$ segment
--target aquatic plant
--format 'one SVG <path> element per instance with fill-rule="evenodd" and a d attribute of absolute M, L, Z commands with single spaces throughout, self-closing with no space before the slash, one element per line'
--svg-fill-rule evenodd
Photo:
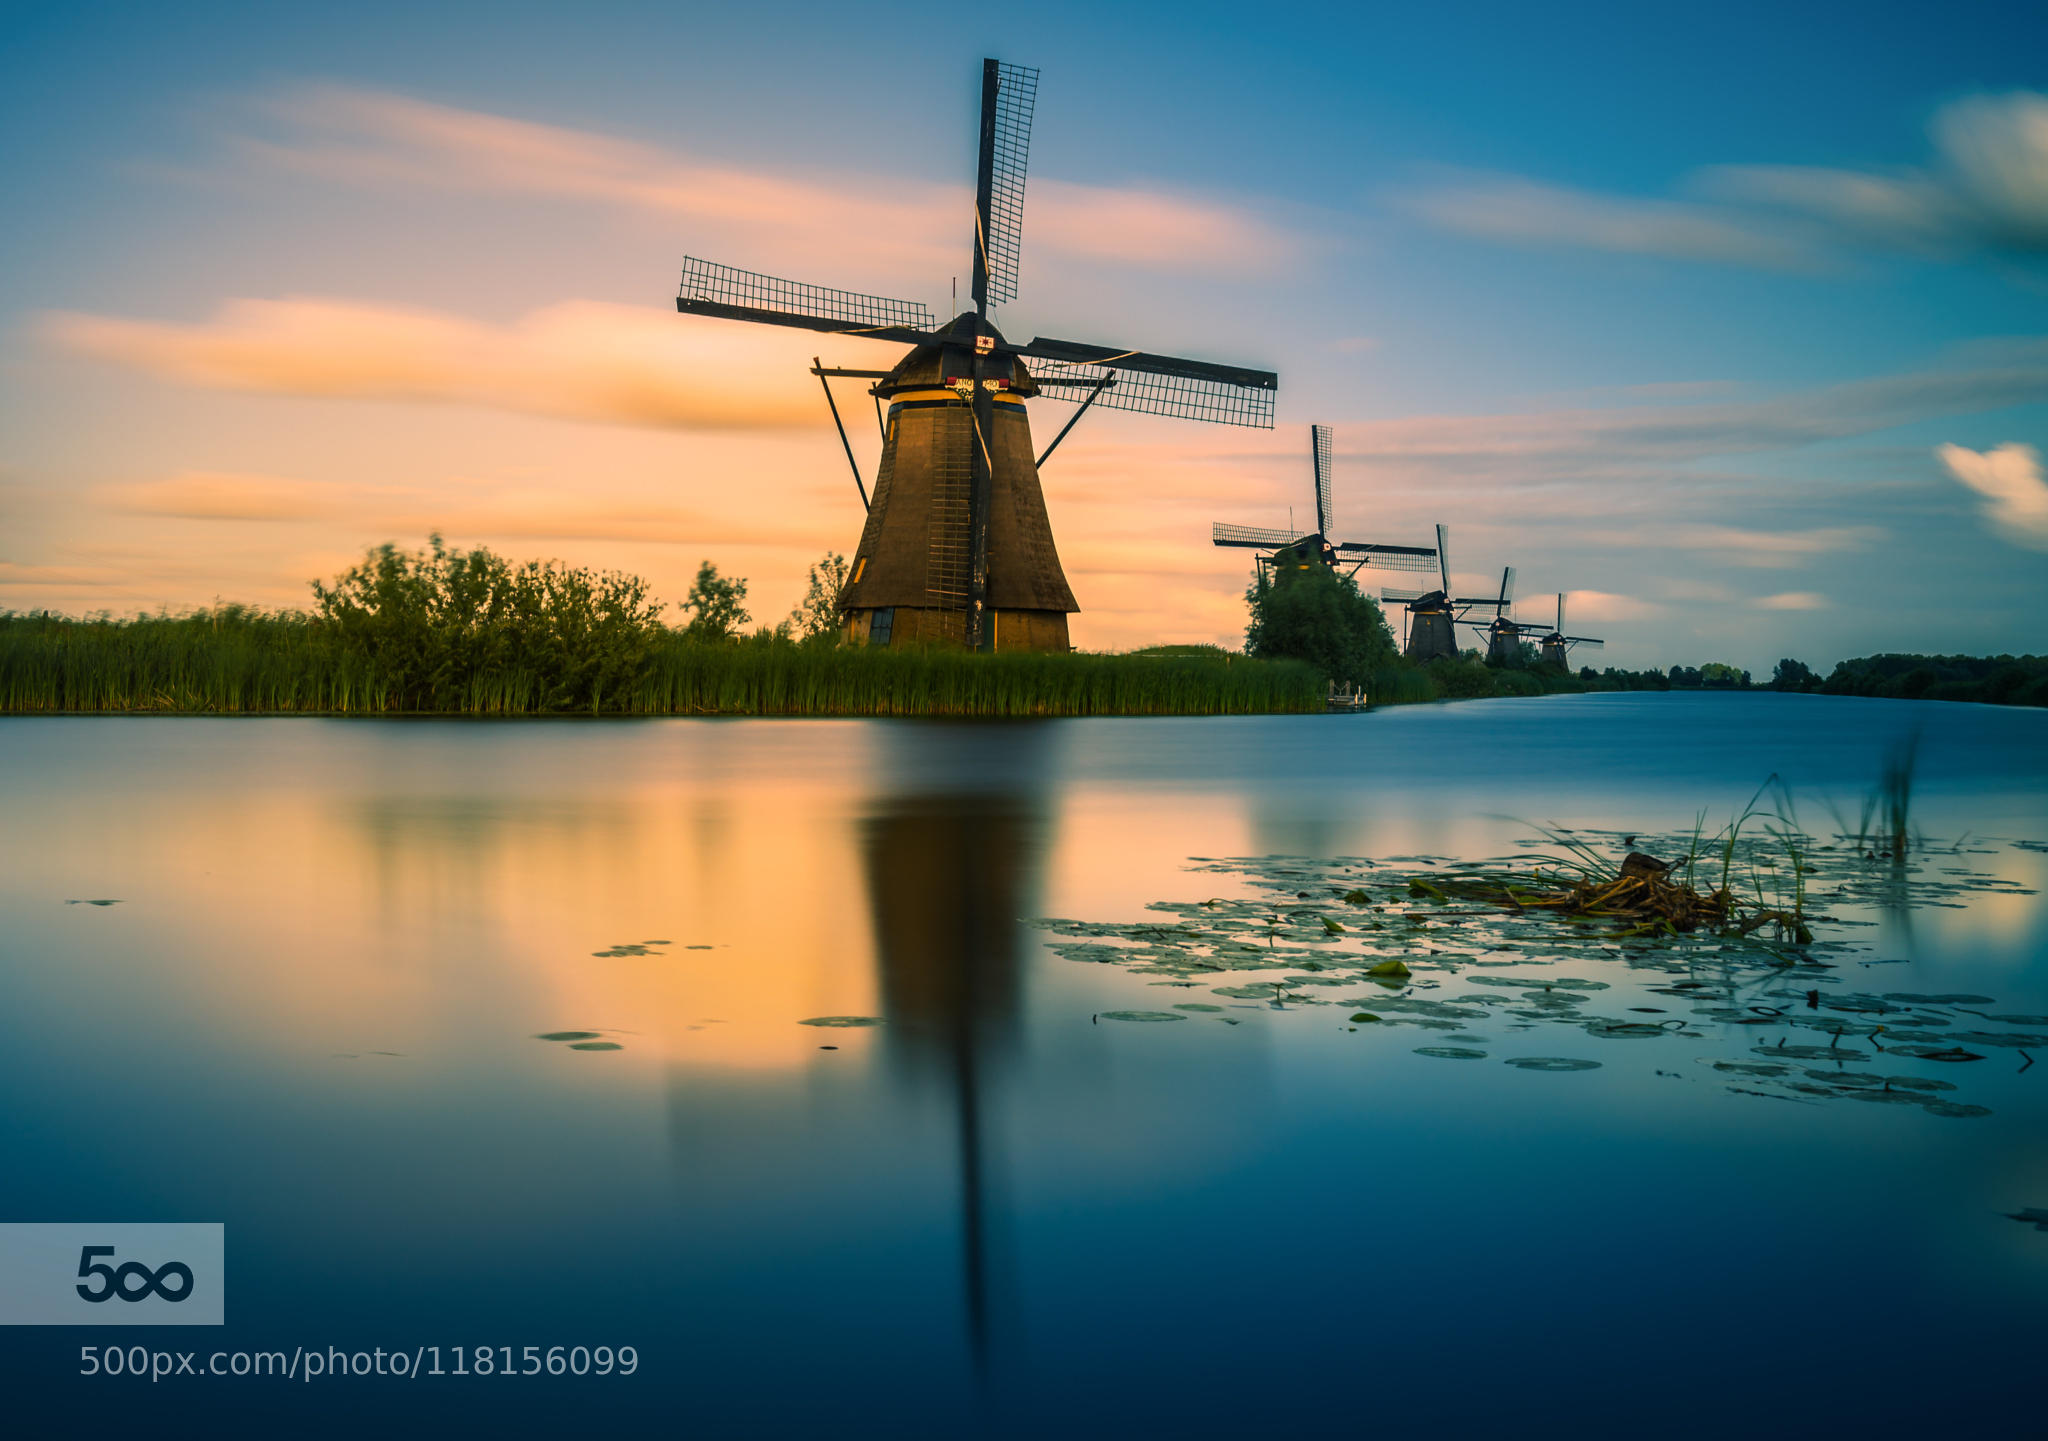
<path fill-rule="evenodd" d="M 1559 1045 L 1488 1040 L 1491 1034 L 1539 1030 L 1558 1038 L 1574 1033 L 1591 1046 L 1651 1047 L 1660 1076 L 1696 1074 L 1735 1095 L 1801 1103 L 1877 1104 L 1947 1119 L 1982 1118 L 1988 1108 L 1954 1099 L 1955 1083 L 1915 1071 L 1977 1066 L 2002 1050 L 2026 1064 L 2048 1041 L 2048 1016 L 1996 1012 L 1989 997 L 1957 993 L 1861 992 L 1851 988 L 1875 957 L 1867 942 L 1816 938 L 1791 959 L 1780 945 L 1738 928 L 1636 929 L 1525 904 L 1487 904 L 1459 894 L 1461 883 L 1493 866 L 1414 855 L 1397 858 L 1268 856 L 1193 862 L 1206 891 L 1218 876 L 1238 879 L 1249 894 L 1153 903 L 1145 921 L 1037 920 L 1052 950 L 1072 961 L 1112 966 L 1152 987 L 1206 987 L 1210 1000 L 1174 1005 L 1193 1019 L 1237 1024 L 1253 1015 L 1337 1006 L 1359 1044 L 1405 1046 L 1424 1058 L 1494 1062 L 1532 1073 L 1594 1070 L 1599 1063 Z M 1906 866 L 1877 875 L 1859 853 L 1796 842 L 1805 879 L 1784 884 L 1817 887 L 1831 905 L 1869 907 L 1896 888 L 1912 903 L 1954 904 L 1957 897 L 2025 890 L 1989 871 Z M 1619 869 L 1608 857 L 1635 849 L 1677 855 L 1690 839 L 1556 830 L 1529 843 L 1548 850 L 1516 868 L 1555 887 L 1562 864 L 1595 876 Z M 1751 826 L 1737 845 L 1736 877 L 1765 861 L 1782 867 L 1783 843 L 1767 830 L 1797 824 L 1788 805 L 1754 803 L 1745 812 L 1772 815 L 1770 827 Z M 1338 906 L 1347 924 L 1337 932 L 1323 924 Z M 1414 1029 L 1436 1032 L 1432 1045 L 1414 1047 Z M 1348 896 L 1380 896 L 1361 911 Z M 1698 1048 L 1674 1055 L 1676 1039 Z"/>

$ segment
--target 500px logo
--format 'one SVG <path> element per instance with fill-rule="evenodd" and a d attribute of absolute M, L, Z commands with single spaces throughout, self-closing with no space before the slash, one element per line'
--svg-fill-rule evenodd
<path fill-rule="evenodd" d="M 0 1222 L 0 1326 L 220 1326 L 225 1324 L 226 1278 L 224 1225 L 216 1222 L 85 1222 Z"/>
<path fill-rule="evenodd" d="M 138 1261 L 127 1261 L 117 1268 L 93 1261 L 96 1256 L 115 1256 L 116 1246 L 83 1246 L 78 1273 L 80 1277 L 100 1277 L 105 1285 L 97 1291 L 83 1283 L 75 1288 L 79 1296 L 88 1302 L 99 1303 L 118 1297 L 125 1302 L 139 1302 L 154 1294 L 171 1303 L 183 1302 L 191 1295 L 194 1284 L 193 1272 L 184 1262 L 170 1261 L 155 1270 Z M 166 1286 L 166 1279 L 182 1278 L 182 1285 L 174 1292 Z"/>

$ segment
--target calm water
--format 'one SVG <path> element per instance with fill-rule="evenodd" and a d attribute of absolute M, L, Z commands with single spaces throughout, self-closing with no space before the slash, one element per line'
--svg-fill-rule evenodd
<path fill-rule="evenodd" d="M 853 722 L 442 723 L 77 719 L 0 720 L 0 1052 L 8 1135 L 0 1219 L 224 1220 L 230 1321 L 208 1348 L 632 1345 L 632 1377 L 86 1381 L 74 1375 L 81 1343 L 195 1344 L 191 1333 L 16 1330 L 1 1335 L 11 1415 L 310 1435 L 648 1426 L 673 1435 L 1250 1435 L 1301 1432 L 1625 1436 L 2035 1434 L 2043 1423 L 2039 1341 L 2048 1331 L 2048 1237 L 2000 1214 L 2048 1202 L 2048 1072 L 2009 1050 L 1944 1070 L 1989 1117 L 1742 1096 L 1682 1065 L 1725 1040 L 1563 1041 L 1602 1069 L 1559 1075 L 1415 1056 L 1431 1036 L 1347 1030 L 1342 1009 L 1235 1003 L 1228 1024 L 1115 1024 L 1099 1014 L 1208 994 L 1058 957 L 1020 917 L 1138 920 L 1152 900 L 1202 900 L 1235 882 L 1186 869 L 1190 856 L 1496 855 L 1530 822 L 1657 831 L 1724 816 L 1776 771 L 1818 828 L 1826 795 L 1854 806 L 1896 736 L 1925 728 L 1918 821 L 1931 836 L 1997 838 L 1971 861 L 2009 889 L 1873 919 L 1859 990 L 1982 993 L 2002 1012 L 2048 1014 L 2047 873 L 2048 809 L 2048 713 L 1763 695 L 1551 698 L 1336 717 L 965 726 Z M 817 1016 L 884 1017 L 869 1029 L 801 1026 Z M 589 1031 L 620 1049 L 574 1051 L 558 1031 Z"/>

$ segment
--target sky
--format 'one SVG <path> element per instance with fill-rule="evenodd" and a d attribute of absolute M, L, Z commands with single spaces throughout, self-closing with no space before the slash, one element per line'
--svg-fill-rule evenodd
<path fill-rule="evenodd" d="M 948 308 L 969 263 L 976 90 L 984 54 L 1040 69 L 1017 298 L 994 316 L 1011 338 L 1047 335 L 1277 370 L 1273 431 L 1091 411 L 1048 464 L 1043 479 L 1085 649 L 1241 639 L 1249 554 L 1209 544 L 1212 520 L 1279 527 L 1312 515 L 1308 426 L 1335 427 L 1337 539 L 1426 545 L 1443 522 L 1457 590 L 1490 593 L 1514 565 L 1519 613 L 1607 641 L 1579 661 L 1635 667 L 1726 661 L 1763 674 L 1784 655 L 1816 665 L 1879 651 L 2048 653 L 2048 10 L 2037 4 L 1615 4 L 1284 7 L 1124 4 L 949 12 L 906 29 L 897 13 L 849 6 L 5 4 L 0 113 L 0 610 L 122 614 L 232 602 L 292 607 L 375 543 L 449 543 L 637 572 L 679 602 L 701 559 L 748 579 L 755 620 L 780 621 L 821 553 L 853 549 L 863 514 L 810 363 L 882 369 L 900 349 L 675 314 L 684 256 Z M 868 397 L 840 381 L 854 452 L 870 479 L 879 447 Z M 1072 411 L 1040 399 L 1031 419 L 1042 446 Z"/>

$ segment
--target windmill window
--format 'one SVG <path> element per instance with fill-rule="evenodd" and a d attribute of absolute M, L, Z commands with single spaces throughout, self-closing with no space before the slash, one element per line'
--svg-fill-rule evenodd
<path fill-rule="evenodd" d="M 874 646 L 886 646 L 890 644 L 893 627 L 893 608 L 881 608 L 872 612 L 869 635 L 869 645 Z"/>

